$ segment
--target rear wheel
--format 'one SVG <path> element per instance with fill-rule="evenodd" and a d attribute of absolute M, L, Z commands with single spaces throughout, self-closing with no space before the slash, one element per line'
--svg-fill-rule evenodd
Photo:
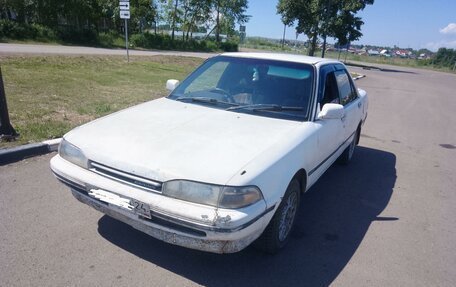
<path fill-rule="evenodd" d="M 281 248 L 285 246 L 289 239 L 293 228 L 300 200 L 300 185 L 298 179 L 292 179 L 278 208 L 271 221 L 261 236 L 257 241 L 255 245 L 260 249 L 271 254 L 277 253 Z"/>

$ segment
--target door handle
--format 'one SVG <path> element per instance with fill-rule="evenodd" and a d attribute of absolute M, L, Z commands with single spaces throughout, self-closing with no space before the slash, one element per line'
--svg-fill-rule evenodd
<path fill-rule="evenodd" d="M 361 108 L 362 105 L 361 102 L 358 102 L 358 108 Z"/>

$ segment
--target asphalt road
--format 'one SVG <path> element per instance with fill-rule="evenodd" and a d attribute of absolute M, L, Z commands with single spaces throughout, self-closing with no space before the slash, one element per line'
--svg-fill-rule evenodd
<path fill-rule="evenodd" d="M 76 46 L 52 45 L 14 44 L 4 43 L 0 43 L 0 54 L 9 55 L 82 55 L 126 55 L 126 49 L 110 49 L 90 47 Z M 159 55 L 180 56 L 184 56 L 202 58 L 207 58 L 216 55 L 216 53 L 187 52 L 175 51 L 163 51 L 141 50 L 133 50 L 129 49 L 129 56 L 154 56 Z"/>
<path fill-rule="evenodd" d="M 0 286 L 107 286 L 118 285 L 141 286 L 323 286 L 331 284 L 335 286 L 456 286 L 456 172 L 454 166 L 456 162 L 456 75 L 437 72 L 390 67 L 389 71 L 352 69 L 368 75 L 356 84 L 367 90 L 370 98 L 369 116 L 353 161 L 348 167 L 334 165 L 303 198 L 296 230 L 288 246 L 277 256 L 264 255 L 252 248 L 230 255 L 215 255 L 172 246 L 149 237 L 74 200 L 68 189 L 54 179 L 48 167 L 52 154 L 29 159 L 0 168 Z"/>

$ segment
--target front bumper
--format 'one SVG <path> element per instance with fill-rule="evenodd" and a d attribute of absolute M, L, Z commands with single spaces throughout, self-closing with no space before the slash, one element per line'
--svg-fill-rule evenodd
<path fill-rule="evenodd" d="M 57 155 L 51 161 L 51 169 L 59 180 L 71 188 L 73 196 L 80 201 L 155 238 L 173 244 L 193 249 L 216 253 L 233 253 L 242 250 L 261 235 L 274 213 L 275 207 L 267 208 L 250 207 L 245 210 L 216 210 L 213 217 L 209 217 L 210 212 L 204 207 L 197 207 L 193 204 L 166 198 L 158 194 L 138 190 L 130 186 L 106 178 L 68 162 Z M 125 198 L 134 198 L 151 204 L 152 219 L 143 217 L 118 206 L 104 202 L 89 195 L 90 190 L 95 188 L 102 189 Z M 198 214 L 192 219 L 204 217 L 206 222 L 200 222 L 184 217 L 180 213 L 176 216 L 171 212 L 172 200 L 178 206 L 173 208 L 181 211 L 183 207 L 188 213 L 191 208 Z M 162 204 L 155 204 L 159 197 Z"/>

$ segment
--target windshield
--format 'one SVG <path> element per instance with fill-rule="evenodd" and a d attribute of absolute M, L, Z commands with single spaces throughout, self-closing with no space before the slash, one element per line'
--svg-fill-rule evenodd
<path fill-rule="evenodd" d="M 260 116 L 275 117 L 296 120 L 307 120 L 309 103 L 311 98 L 313 79 L 313 66 L 305 64 L 271 60 L 218 56 L 208 60 L 186 79 L 170 94 L 169 99 L 204 105 L 233 112 L 239 112 L 255 114 Z"/>

